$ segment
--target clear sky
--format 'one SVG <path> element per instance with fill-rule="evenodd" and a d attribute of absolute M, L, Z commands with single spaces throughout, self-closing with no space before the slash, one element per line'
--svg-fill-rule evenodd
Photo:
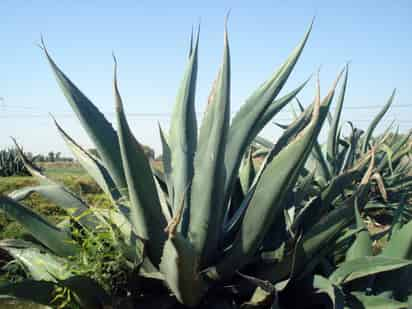
<path fill-rule="evenodd" d="M 412 1 L 216 1 L 68 1 L 1 0 L 0 5 L 0 40 L 2 44 L 0 51 L 0 97 L 5 98 L 0 103 L 0 148 L 10 144 L 9 136 L 15 136 L 27 151 L 46 153 L 50 150 L 68 153 L 47 113 L 52 113 L 71 136 L 88 148 L 90 144 L 57 85 L 41 51 L 36 45 L 42 33 L 50 52 L 60 67 L 107 116 L 109 120 L 114 120 L 112 81 L 113 62 L 111 56 L 113 50 L 118 58 L 120 88 L 131 125 L 138 139 L 160 151 L 156 121 L 168 128 L 168 119 L 183 71 L 187 53 L 190 27 L 201 19 L 197 110 L 200 116 L 221 58 L 222 50 L 224 17 L 228 9 L 232 9 L 229 24 L 229 35 L 232 59 L 232 111 L 236 111 L 247 96 L 276 69 L 300 39 L 314 15 L 316 19 L 311 37 L 285 89 L 290 91 L 321 66 L 321 86 L 324 94 L 345 62 L 351 61 L 348 91 L 344 119 L 351 119 L 360 127 L 365 127 L 378 109 L 364 108 L 384 104 L 395 86 L 398 90 L 393 108 L 384 119 L 381 129 L 395 118 L 404 132 L 412 126 Z M 314 81 L 299 95 L 307 106 L 314 94 Z M 271 124 L 262 134 L 274 139 L 280 132 Z M 287 109 L 277 117 L 281 121 L 290 117 Z"/>

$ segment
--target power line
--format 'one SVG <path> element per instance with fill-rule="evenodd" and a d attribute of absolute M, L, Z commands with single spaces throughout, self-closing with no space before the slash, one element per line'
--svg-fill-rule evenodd
<path fill-rule="evenodd" d="M 3 105 L 1 109 L 9 109 L 7 110 L 19 109 L 37 111 L 39 111 L 39 108 L 33 106 L 13 105 L 7 105 L 5 103 L 1 104 Z M 369 105 L 365 106 L 344 106 L 344 110 L 354 110 L 373 109 L 378 109 L 384 107 L 381 105 Z M 405 108 L 412 108 L 412 105 L 406 104 L 399 104 L 397 105 L 391 106 L 390 109 Z M 147 113 L 150 114 L 166 114 L 164 113 Z M 104 113 L 112 113 L 111 111 L 107 112 L 101 111 Z M 0 100 L 1 102 L 1 97 Z M 284 112 L 286 111 L 281 111 Z M 235 113 L 237 112 L 232 112 Z M 141 113 L 144 114 L 146 113 Z"/>
<path fill-rule="evenodd" d="M 155 120 L 159 118 L 169 117 L 172 115 L 168 113 L 127 113 L 128 117 L 136 118 L 140 118 L 150 120 Z M 21 114 L 17 115 L 0 115 L 0 119 L 11 119 L 22 118 L 27 119 L 46 118 L 50 118 L 50 116 L 45 114 Z M 77 116 L 73 114 L 55 114 L 54 116 L 57 118 L 73 118 Z M 394 120 L 398 124 L 412 124 L 412 120 Z M 275 117 L 276 121 L 283 121 L 288 122 L 293 121 L 293 118 L 281 118 Z M 372 119 L 349 119 L 353 122 L 370 122 Z M 391 119 L 387 119 L 382 122 L 391 122 Z M 113 113 L 109 113 L 113 116 L 116 115 Z M 343 120 L 347 120 L 344 118 L 343 116 Z"/>

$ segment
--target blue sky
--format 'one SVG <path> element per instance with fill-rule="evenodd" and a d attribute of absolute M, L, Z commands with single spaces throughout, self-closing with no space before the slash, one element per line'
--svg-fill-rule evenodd
<path fill-rule="evenodd" d="M 5 99 L 0 104 L 0 148 L 11 144 L 8 136 L 15 136 L 27 151 L 37 152 L 60 151 L 68 153 L 47 113 L 53 113 L 63 127 L 77 140 L 87 147 L 91 145 L 60 91 L 40 49 L 36 45 L 42 33 L 50 52 L 60 67 L 105 114 L 113 121 L 113 101 L 112 85 L 113 63 L 110 53 L 115 52 L 119 63 L 119 85 L 131 125 L 138 139 L 159 151 L 159 140 L 156 122 L 168 127 L 168 118 L 184 68 L 191 26 L 201 20 L 197 111 L 201 114 L 221 58 L 222 50 L 224 17 L 228 9 L 232 9 L 229 25 L 229 33 L 232 61 L 232 111 L 236 111 L 247 96 L 277 68 L 301 38 L 312 17 L 316 16 L 314 28 L 309 41 L 290 79 L 284 89 L 291 90 L 321 66 L 321 89 L 325 92 L 345 62 L 351 61 L 348 91 L 344 119 L 352 119 L 359 127 L 365 127 L 378 109 L 367 109 L 362 107 L 383 105 L 394 87 L 398 89 L 394 107 L 385 118 L 380 129 L 396 118 L 404 131 L 412 127 L 412 5 L 409 1 L 162 1 L 40 1 L 2 0 L 0 4 L 0 39 L 2 43 L 0 62 L 0 96 Z M 314 94 L 314 79 L 299 96 L 308 105 Z M 272 124 L 262 134 L 269 138 L 275 138 L 280 133 Z M 278 116 L 279 121 L 290 118 L 289 108 Z M 150 115 L 136 117 L 136 112 Z"/>

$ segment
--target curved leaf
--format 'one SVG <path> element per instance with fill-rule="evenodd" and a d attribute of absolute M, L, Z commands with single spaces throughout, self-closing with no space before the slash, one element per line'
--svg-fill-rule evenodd
<path fill-rule="evenodd" d="M 186 305 L 192 307 L 198 304 L 206 290 L 205 284 L 201 279 L 198 272 L 199 264 L 199 257 L 194 248 L 182 235 L 170 233 L 168 239 L 165 243 L 163 254 L 160 265 L 159 264 L 160 270 L 164 275 L 167 283 L 170 289 L 181 303 Z"/>
<path fill-rule="evenodd" d="M 43 44 L 43 49 L 54 74 L 66 98 L 79 119 L 85 130 L 94 144 L 106 167 L 112 176 L 117 188 L 121 189 L 127 186 L 123 169 L 118 139 L 117 135 L 111 124 L 108 122 L 104 116 L 90 100 L 76 87 L 60 69 L 53 60 L 46 49 Z"/>
<path fill-rule="evenodd" d="M 356 222 L 356 228 L 358 229 L 363 228 L 363 230 L 356 235 L 356 239 L 346 253 L 346 257 L 345 261 L 349 261 L 355 259 L 367 256 L 372 256 L 373 254 L 372 241 L 370 237 L 369 232 L 367 228 L 362 219 L 359 211 L 357 198 L 355 198 L 354 205 L 354 210 Z"/>
<path fill-rule="evenodd" d="M 252 153 L 251 149 L 244 158 L 240 167 L 239 174 L 240 183 L 242 188 L 243 194 L 246 195 L 252 184 L 256 174 L 253 161 Z"/>
<path fill-rule="evenodd" d="M 295 98 L 298 93 L 306 86 L 310 79 L 310 77 L 300 85 L 289 93 L 278 99 L 275 99 L 267 108 L 263 114 L 258 120 L 254 127 L 253 126 L 253 131 L 252 135 L 256 137 L 260 132 L 279 111 Z"/>
<path fill-rule="evenodd" d="M 411 238 L 412 232 L 412 221 L 411 221 L 401 227 L 399 230 L 393 232 L 390 240 L 387 244 L 382 251 L 380 255 L 382 256 L 389 257 L 407 259 L 412 259 L 412 242 Z"/>
<path fill-rule="evenodd" d="M 113 180 L 101 161 L 97 158 L 92 155 L 75 142 L 62 128 L 57 122 L 58 121 L 54 120 L 57 128 L 62 137 L 66 144 L 78 161 L 87 172 L 97 183 L 104 192 L 115 201 L 120 198 L 120 193 L 114 184 Z"/>
<path fill-rule="evenodd" d="M 345 95 L 347 84 L 349 68 L 347 64 L 345 70 L 345 75 L 343 81 L 342 87 L 339 96 L 337 100 L 337 104 L 333 118 L 330 130 L 329 131 L 327 143 L 327 159 L 333 172 L 337 172 L 337 168 L 334 160 L 336 159 L 338 152 L 337 145 L 338 137 L 339 139 L 338 132 L 339 122 L 343 106 Z"/>
<path fill-rule="evenodd" d="M 67 211 L 72 218 L 83 226 L 92 230 L 99 224 L 99 219 L 94 215 L 93 210 L 88 207 L 82 200 L 63 187 L 57 184 L 52 184 L 48 185 L 43 185 L 24 188 L 14 191 L 9 194 L 9 197 L 18 202 L 28 198 L 32 193 L 37 193 L 56 204 L 59 207 Z"/>
<path fill-rule="evenodd" d="M 392 103 L 396 93 L 396 88 L 392 93 L 386 104 L 383 106 L 382 110 L 378 113 L 369 126 L 364 137 L 362 147 L 362 152 L 365 153 L 368 149 L 370 139 L 372 136 L 374 130 L 380 121 L 388 110 Z"/>
<path fill-rule="evenodd" d="M 342 290 L 326 278 L 323 277 L 319 275 L 315 275 L 313 281 L 313 287 L 316 289 L 317 293 L 323 293 L 327 294 L 331 301 L 333 306 L 333 309 L 343 309 L 344 301 L 344 295 Z"/>
<path fill-rule="evenodd" d="M 148 241 L 148 253 L 154 264 L 159 264 L 163 245 L 166 238 L 163 229 L 166 225 L 166 221 L 162 213 L 159 199 L 153 177 L 150 165 L 141 145 L 137 142 L 130 129 L 126 119 L 121 98 L 117 86 L 116 67 L 115 65 L 114 88 L 116 103 L 116 111 L 118 126 L 119 141 L 124 170 L 127 181 L 128 196 L 130 196 L 130 217 L 133 228 L 138 236 Z"/>
<path fill-rule="evenodd" d="M 0 210 L 4 211 L 9 216 L 17 221 L 35 238 L 56 254 L 62 256 L 68 256 L 73 255 L 77 252 L 78 248 L 77 246 L 73 244 L 73 241 L 69 234 L 53 225 L 42 217 L 28 208 L 5 196 L 0 196 Z"/>
<path fill-rule="evenodd" d="M 11 256 L 22 264 L 28 272 L 31 278 L 35 280 L 43 280 L 56 282 L 56 279 L 62 280 L 68 278 L 71 274 L 67 267 L 67 261 L 48 252 L 45 249 L 38 246 L 33 243 L 21 240 L 2 240 L 0 243 L 0 248 L 8 252 Z"/>
<path fill-rule="evenodd" d="M 366 257 L 362 257 L 358 258 L 342 263 L 337 270 L 335 270 L 329 278 L 330 281 L 337 285 L 346 284 L 354 280 L 385 272 L 397 270 L 405 267 L 409 267 L 412 265 L 412 261 L 403 259 L 393 258 L 382 256 L 370 256 Z"/>
<path fill-rule="evenodd" d="M 193 181 L 191 187 L 191 194 L 189 228 L 189 238 L 195 249 L 200 255 L 202 264 L 210 259 L 214 253 L 218 245 L 218 241 L 222 227 L 225 210 L 223 206 L 224 186 L 225 180 L 224 157 L 230 118 L 230 55 L 227 30 L 225 28 L 224 41 L 224 51 L 222 64 L 210 95 L 206 113 L 200 130 L 197 150 L 195 156 Z M 183 226 L 183 231 L 187 228 Z"/>
<path fill-rule="evenodd" d="M 282 210 L 283 202 L 287 192 L 293 187 L 319 133 L 333 97 L 336 81 L 331 90 L 321 104 L 320 100 L 319 87 L 311 121 L 307 127 L 290 143 L 283 149 L 268 163 L 259 180 L 243 219 L 241 227 L 233 244 L 228 253 L 218 265 L 216 270 L 218 274 L 222 273 L 224 277 L 241 266 L 249 262 L 256 252 L 264 238 L 267 231 L 278 214 Z"/>
<path fill-rule="evenodd" d="M 195 98 L 197 75 L 198 56 L 199 34 L 198 30 L 196 41 L 193 49 L 189 56 L 188 62 L 184 74 L 177 96 L 173 110 L 172 115 L 168 139 L 169 146 L 171 151 L 171 182 L 173 185 L 173 192 L 171 206 L 175 210 L 182 200 L 185 200 L 185 209 L 189 208 L 190 199 L 183 199 L 183 197 L 191 183 L 193 175 L 193 163 L 197 142 L 197 124 L 195 110 Z M 184 219 L 186 221 L 186 214 Z"/>
<path fill-rule="evenodd" d="M 68 211 L 70 215 L 84 227 L 94 228 L 98 222 L 88 205 L 76 195 L 69 190 L 45 176 L 42 172 L 27 159 L 22 150 L 14 139 L 13 139 L 20 157 L 28 171 L 39 181 L 41 185 L 36 187 L 24 188 L 11 193 L 10 197 L 17 200 L 20 200 L 25 198 L 34 192 L 37 192 L 54 203 L 58 206 Z"/>
<path fill-rule="evenodd" d="M 229 130 L 228 139 L 228 144 L 226 149 L 225 158 L 226 177 L 225 190 L 226 194 L 225 201 L 229 201 L 229 196 L 236 178 L 241 159 L 248 146 L 259 132 L 254 129 L 273 101 L 280 92 L 292 71 L 307 41 L 312 28 L 312 22 L 304 37 L 288 58 L 275 73 L 256 90 L 246 101 L 234 117 Z"/>

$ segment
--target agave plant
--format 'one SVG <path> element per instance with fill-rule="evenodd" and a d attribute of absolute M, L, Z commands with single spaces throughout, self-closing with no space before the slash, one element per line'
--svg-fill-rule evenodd
<path fill-rule="evenodd" d="M 305 167 L 308 176 L 305 180 L 305 186 L 303 192 L 310 198 L 310 192 L 318 192 L 332 182 L 339 183 L 342 193 L 349 190 L 353 191 L 362 176 L 362 171 L 359 167 L 363 165 L 365 152 L 372 147 L 376 148 L 376 168 L 372 179 L 374 186 L 366 210 L 370 216 L 382 209 L 386 215 L 393 215 L 395 209 L 402 207 L 405 219 L 409 218 L 410 184 L 411 165 L 409 157 L 411 153 L 410 132 L 400 136 L 397 131 L 392 131 L 393 123 L 386 129 L 384 134 L 376 138 L 372 135 L 380 121 L 393 103 L 395 94 L 395 89 L 387 102 L 371 122 L 366 131 L 356 128 L 352 122 L 347 122 L 351 132 L 348 137 L 343 136 L 340 121 L 348 80 L 348 67 L 347 65 L 340 93 L 337 99 L 334 115 L 328 114 L 329 130 L 327 136 L 327 142 L 323 145 L 318 142 L 314 145 L 311 155 Z M 273 143 L 259 136 L 255 141 L 257 148 L 254 153 L 254 157 L 265 154 L 273 147 Z M 304 109 L 300 101 L 295 98 L 302 113 L 301 117 L 305 117 Z M 292 110 L 296 119 L 297 117 L 296 111 Z M 287 128 L 287 126 L 277 124 L 283 128 Z M 405 208 L 400 204 L 406 204 Z"/>
<path fill-rule="evenodd" d="M 114 208 L 103 210 L 91 207 L 67 189 L 47 177 L 20 154 L 29 170 L 39 180 L 40 185 L 13 192 L 8 196 L 0 196 L 0 208 L 23 225 L 37 242 L 3 241 L 1 247 L 22 263 L 29 274 L 29 279 L 0 287 L 1 294 L 30 299 L 47 304 L 54 301 L 56 292 L 71 296 L 76 303 L 85 308 L 99 308 L 112 302 L 106 292 L 92 279 L 76 274 L 65 266 L 65 261 L 81 254 L 83 242 L 88 236 L 110 232 L 133 277 L 144 285 L 153 280 L 168 287 L 148 300 L 142 291 L 130 290 L 136 302 L 157 308 L 161 305 L 177 308 L 181 306 L 222 308 L 283 306 L 281 294 L 285 295 L 304 278 L 316 274 L 316 268 L 339 242 L 357 233 L 347 231 L 355 217 L 357 207 L 364 209 L 374 169 L 375 147 L 366 150 L 362 161 L 352 169 L 363 175 L 358 187 L 352 194 L 336 201 L 341 192 L 339 183 L 332 181 L 309 200 L 296 198 L 308 177 L 305 167 L 329 110 L 339 78 L 333 84 L 327 95 L 321 100 L 319 81 L 314 102 L 284 133 L 271 148 L 259 170 L 252 172 L 250 154 L 244 159 L 260 130 L 305 86 L 306 82 L 281 98 L 277 97 L 298 60 L 311 31 L 312 24 L 302 40 L 279 69 L 249 97 L 234 118 L 230 121 L 230 55 L 227 31 L 225 30 L 223 60 L 212 89 L 200 129 L 196 127 L 195 100 L 199 36 L 191 40 L 188 61 L 174 107 L 169 133 L 160 132 L 163 149 L 164 174 L 151 167 L 142 147 L 130 130 L 117 84 L 117 65 L 115 60 L 114 90 L 116 106 L 117 131 L 59 68 L 43 45 L 45 55 L 67 99 L 95 146 L 98 158 L 81 147 L 56 123 L 57 129 L 78 160 L 111 199 Z M 20 203 L 32 192 L 37 192 L 68 211 L 69 220 L 55 226 Z M 409 262 L 386 259 L 383 268 L 378 260 L 372 274 L 406 268 Z M 330 287 L 341 285 L 340 276 L 318 279 L 315 286 L 329 293 Z M 292 212 L 289 201 L 292 195 L 296 206 Z"/>
<path fill-rule="evenodd" d="M 4 177 L 11 176 L 26 176 L 31 174 L 28 172 L 18 154 L 16 149 L 5 149 L 0 151 L 0 176 Z"/>

